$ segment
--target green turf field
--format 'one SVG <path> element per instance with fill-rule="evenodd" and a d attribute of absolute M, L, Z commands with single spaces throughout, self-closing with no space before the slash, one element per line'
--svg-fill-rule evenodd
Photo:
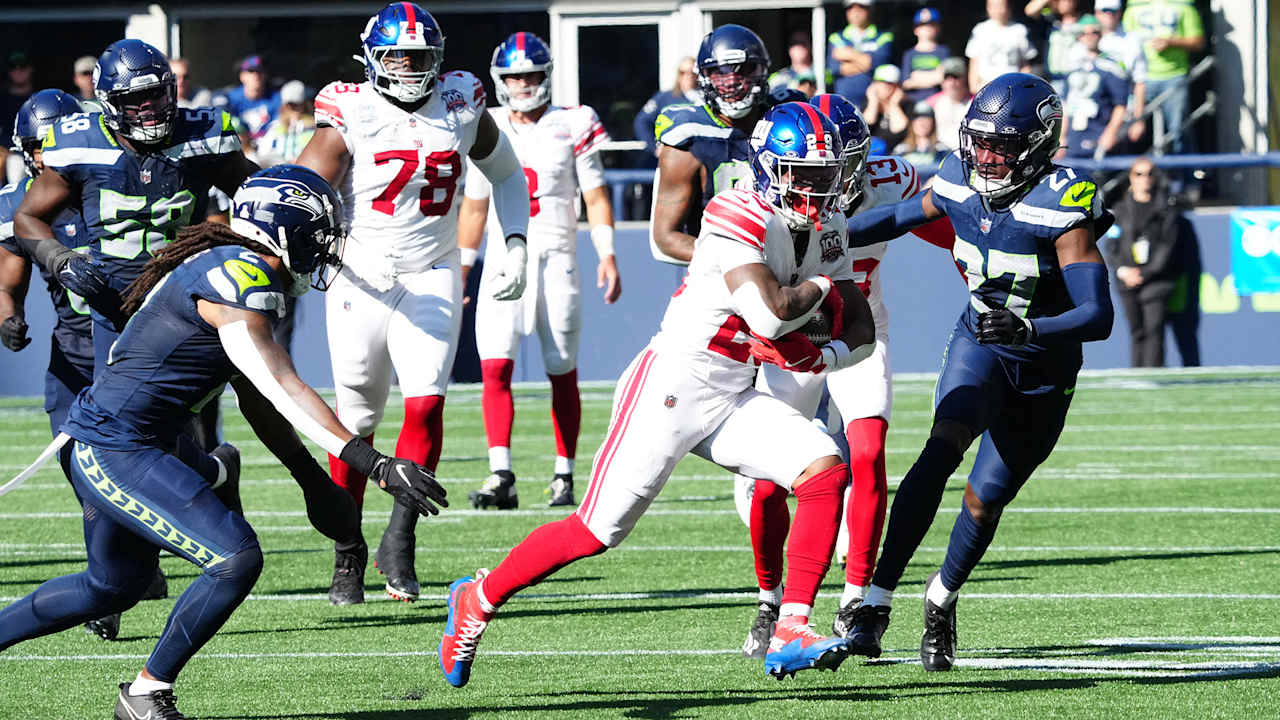
<path fill-rule="evenodd" d="M 951 479 L 939 517 L 900 587 L 881 662 L 847 661 L 836 674 L 808 672 L 779 684 L 737 651 L 756 610 L 747 533 L 734 512 L 729 475 L 698 459 L 687 459 L 623 548 L 572 566 L 508 604 L 486 633 L 469 687 L 457 691 L 442 681 L 434 654 L 444 622 L 443 592 L 450 580 L 496 562 L 531 529 L 566 512 L 542 507 L 553 455 L 546 389 L 519 389 L 514 447 L 522 506 L 517 512 L 472 512 L 465 497 L 488 474 L 477 390 L 457 389 L 449 396 L 442 475 L 454 507 L 419 526 L 417 564 L 425 598 L 412 606 L 388 601 L 372 568 L 366 605 L 332 609 L 325 600 L 332 564 L 331 547 L 307 525 L 298 490 L 255 440 L 230 401 L 224 401 L 226 437 L 245 452 L 244 502 L 268 560 L 254 593 L 187 669 L 176 689 L 184 713 L 201 718 L 314 718 L 389 719 L 487 717 L 774 718 L 1260 718 L 1280 712 L 1280 370 L 1099 375 L 1082 378 L 1060 446 L 1004 515 L 996 542 L 960 597 L 958 667 L 950 673 L 926 674 L 918 664 L 922 580 L 939 565 L 963 488 L 963 474 Z M 173 605 L 173 599 L 145 602 L 125 615 L 120 642 L 106 643 L 75 629 L 0 653 L 0 718 L 109 718 L 117 683 L 134 678 Z M 77 507 L 65 480 L 52 465 L 0 502 L 0 603 L 9 603 L 50 577 L 80 570 L 84 559 Z M 887 457 L 891 491 L 913 460 L 928 431 L 932 378 L 905 378 L 898 383 Z M 50 434 L 39 399 L 0 401 L 0 477 L 12 477 L 47 443 Z M 610 387 L 584 388 L 583 464 L 601 440 L 609 412 Z M 365 517 L 366 537 L 375 545 L 390 507 L 388 496 L 370 488 Z M 815 623 L 828 633 L 842 578 L 836 567 L 819 598 Z M 174 598 L 195 576 L 191 565 L 169 555 L 161 559 Z M 378 448 L 390 451 L 401 416 L 391 408 L 378 436 Z M 585 491 L 586 467 L 580 469 L 579 498 Z"/>

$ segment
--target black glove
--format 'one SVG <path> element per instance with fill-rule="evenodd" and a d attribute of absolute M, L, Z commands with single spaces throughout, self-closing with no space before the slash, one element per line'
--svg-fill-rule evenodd
<path fill-rule="evenodd" d="M 308 518 L 313 527 L 322 534 L 336 542 L 350 544 L 362 539 L 360 511 L 354 499 L 348 491 L 332 482 L 329 476 L 305 448 L 300 448 L 296 454 L 282 461 L 303 492 Z"/>
<path fill-rule="evenodd" d="M 68 290 L 87 299 L 97 297 L 109 289 L 105 271 L 101 263 L 74 251 L 68 251 L 68 256 L 56 263 L 56 275 L 60 283 Z"/>
<path fill-rule="evenodd" d="M 439 514 L 439 510 L 433 502 L 443 507 L 448 507 L 445 489 L 437 483 L 432 472 L 414 462 L 381 454 L 358 437 L 354 437 L 344 448 L 339 457 L 355 471 L 364 475 L 394 497 L 400 504 L 425 516 Z"/>
<path fill-rule="evenodd" d="M 1015 346 L 1021 346 L 1030 341 L 1034 336 L 1032 328 L 1025 320 L 1006 308 L 1000 308 L 981 313 L 978 317 L 977 340 L 980 344 L 993 344 Z"/>
<path fill-rule="evenodd" d="M 27 336 L 28 325 L 22 317 L 16 314 L 8 317 L 0 324 L 0 343 L 10 350 L 16 352 L 21 350 L 31 343 L 31 338 Z"/>

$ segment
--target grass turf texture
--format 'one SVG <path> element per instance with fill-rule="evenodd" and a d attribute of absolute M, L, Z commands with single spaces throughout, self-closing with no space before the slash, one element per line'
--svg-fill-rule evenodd
<path fill-rule="evenodd" d="M 187 668 L 176 688 L 184 713 L 201 718 L 319 718 L 380 719 L 490 717 L 794 717 L 957 718 L 988 717 L 1231 718 L 1273 716 L 1280 703 L 1280 590 L 1280 496 L 1277 489 L 1280 370 L 1096 374 L 1082 378 L 1060 445 L 1005 514 L 993 546 L 960 597 L 958 668 L 947 674 L 926 674 L 918 665 L 922 580 L 940 564 L 972 456 L 948 484 L 941 511 L 899 588 L 881 662 L 847 661 L 836 674 L 809 672 L 779 684 L 736 652 L 755 613 L 749 539 L 733 508 L 730 476 L 700 459 L 688 457 L 623 547 L 571 566 L 507 605 L 486 633 L 469 687 L 455 691 L 440 678 L 435 653 L 444 622 L 443 594 L 450 580 L 496 562 L 531 529 L 568 511 L 544 508 L 554 452 L 546 388 L 518 388 L 514 447 L 521 511 L 472 513 L 465 497 L 488 474 L 478 390 L 458 387 L 446 404 L 444 457 L 439 468 L 454 507 L 419 525 L 417 566 L 425 597 L 413 606 L 387 601 L 371 563 L 365 605 L 332 609 L 324 599 L 333 563 L 330 545 L 308 527 L 297 487 L 259 445 L 229 399 L 224 399 L 225 436 L 244 452 L 243 500 L 266 554 L 266 568 L 251 597 Z M 0 653 L 0 718 L 106 718 L 118 683 L 132 678 L 149 652 L 176 598 L 196 574 L 193 566 L 166 554 L 171 599 L 146 602 L 125 614 L 119 642 L 106 643 L 75 628 Z M 0 602 L 6 604 L 46 579 L 84 567 L 78 509 L 61 473 L 52 464 L 0 502 Z M 928 432 L 932 378 L 900 378 L 887 450 L 891 490 L 913 461 Z M 0 476 L 11 477 L 47 443 L 49 430 L 39 399 L 0 399 Z M 585 387 L 578 499 L 586 492 L 589 461 L 607 425 L 612 387 Z M 364 528 L 373 552 L 391 505 L 386 494 L 369 489 Z M 817 629 L 828 633 L 843 578 L 838 566 L 829 574 L 815 614 Z M 394 398 L 376 444 L 389 452 L 402 417 Z"/>

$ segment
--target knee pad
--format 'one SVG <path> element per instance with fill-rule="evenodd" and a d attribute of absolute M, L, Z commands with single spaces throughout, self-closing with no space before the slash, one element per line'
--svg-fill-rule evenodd
<path fill-rule="evenodd" d="M 998 523 L 1003 510 L 1003 504 L 985 503 L 967 485 L 964 497 L 964 507 L 976 524 L 980 526 L 986 526 Z"/>

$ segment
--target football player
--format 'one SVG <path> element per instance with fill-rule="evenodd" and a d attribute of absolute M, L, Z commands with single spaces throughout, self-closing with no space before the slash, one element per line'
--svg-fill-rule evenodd
<path fill-rule="evenodd" d="M 536 529 L 493 570 L 462 578 L 450 585 L 448 620 L 438 653 L 447 682 L 457 687 L 467 683 L 480 636 L 496 611 L 519 590 L 538 583 L 570 563 L 619 545 L 661 490 L 677 462 L 689 453 L 795 490 L 797 523 L 788 547 L 788 580 L 780 614 L 764 664 L 768 674 L 780 677 L 811 668 L 836 668 L 846 655 L 843 638 L 825 638 L 812 630 L 808 619 L 818 587 L 831 562 L 848 471 L 831 439 L 795 410 L 752 387 L 758 356 L 781 362 L 778 348 L 787 348 L 798 372 L 844 367 L 870 355 L 875 343 L 869 307 L 854 283 L 843 240 L 844 221 L 836 207 L 840 173 L 838 133 L 831 121 L 808 104 L 788 103 L 770 110 L 753 137 L 756 190 L 726 190 L 708 204 L 686 282 L 672 298 L 658 333 L 618 380 L 607 438 L 594 458 L 591 485 L 575 514 Z M 793 333 L 820 310 L 832 318 L 837 337 L 819 348 Z"/>
<path fill-rule="evenodd" d="M 120 611 L 134 605 L 153 576 L 161 548 L 184 558 L 202 570 L 179 598 L 149 659 L 133 681 L 121 684 L 114 715 L 117 720 L 184 717 L 177 709 L 172 686 L 188 660 L 214 635 L 251 590 L 264 564 L 257 537 L 242 515 L 224 505 L 197 473 L 167 452 L 194 401 L 231 381 L 245 415 L 268 449 L 288 465 L 308 465 L 323 478 L 324 473 L 294 432 L 293 427 L 364 473 L 415 512 L 436 513 L 446 494 L 429 472 L 415 463 L 382 455 L 346 430 L 314 391 L 298 378 L 287 352 L 272 339 L 272 325 L 285 310 L 285 293 L 301 294 L 334 263 L 344 229 L 339 198 L 317 174 L 296 166 L 279 166 L 253 176 L 235 194 L 231 227 L 207 222 L 181 230 L 176 241 L 157 253 L 126 291 L 121 312 L 132 316 L 113 348 L 113 361 L 72 406 L 57 441 L 72 445 L 71 482 L 86 505 L 84 529 L 88 569 L 49 581 L 0 612 L 0 651 L 25 640 L 59 631 L 106 611 Z M 354 503 L 347 504 L 349 526 L 358 524 Z"/>
<path fill-rule="evenodd" d="M 573 474 L 581 412 L 576 366 L 581 324 L 580 290 L 577 269 L 577 196 L 581 190 L 592 238 L 599 260 L 596 270 L 597 287 L 604 287 L 604 302 L 615 303 L 622 290 L 613 247 L 613 215 L 598 149 L 610 138 L 590 106 L 561 107 L 550 103 L 552 56 L 544 41 L 532 33 L 516 32 L 495 49 L 490 70 L 501 107 L 488 110 L 497 125 L 510 140 L 523 167 L 530 194 L 528 287 L 520 301 L 496 301 L 488 291 L 504 264 L 505 248 L 495 216 L 489 219 L 489 239 L 476 312 L 476 337 L 483 378 L 482 408 L 489 449 L 490 477 L 469 497 L 476 508 L 515 509 L 518 505 L 510 448 L 514 409 L 510 383 L 520 339 L 533 332 L 537 333 L 551 389 L 556 455 L 549 506 L 574 505 Z M 475 261 L 488 211 L 491 186 L 480 173 L 469 173 L 459 220 L 459 237 L 464 277 Z"/>
<path fill-rule="evenodd" d="M 877 658 L 893 595 L 906 566 L 933 520 L 947 482 L 975 438 L 982 438 L 941 569 L 927 580 L 921 658 L 926 671 L 950 670 L 955 660 L 957 594 L 990 544 L 1003 509 L 1052 450 L 1063 427 L 1082 362 L 1082 343 L 1107 338 L 1114 320 L 1107 271 L 1095 241 L 1113 221 L 1090 177 L 1051 161 L 1059 146 L 1063 113 L 1061 101 L 1046 82 L 1029 74 L 1011 73 L 997 77 L 977 93 L 961 125 L 961 150 L 945 158 L 930 190 L 919 197 L 869 211 L 850 219 L 850 241 L 863 245 L 887 239 L 934 218 L 948 216 L 957 231 L 952 254 L 967 276 L 971 296 L 949 340 L 935 392 L 934 419 L 929 439 L 895 494 L 879 562 L 849 639 L 853 652 Z"/>
<path fill-rule="evenodd" d="M 462 314 L 461 261 L 457 243 L 458 197 L 468 157 L 492 185 L 492 199 L 507 251 L 488 289 L 497 300 L 517 300 L 524 290 L 530 201 L 525 175 L 508 139 L 484 110 L 486 95 L 479 79 L 463 70 L 440 74 L 445 38 L 433 17 L 413 2 L 395 2 L 371 16 L 361 36 L 366 83 L 334 82 L 322 89 L 315 102 L 318 129 L 298 160 L 330 181 L 341 192 L 352 229 L 342 269 L 326 299 L 327 329 L 339 419 L 358 435 L 370 439 L 384 412 L 394 368 L 404 400 L 405 418 L 396 445 L 396 453 L 434 470 L 441 454 L 444 395 L 455 356 Z M 420 590 L 414 566 L 416 512 L 396 505 L 376 553 L 375 564 L 386 577 L 386 591 L 398 600 L 415 601 Z M 363 602 L 363 578 L 368 552 L 362 539 L 353 545 L 337 547 L 329 601 L 338 605 Z M 334 454 L 330 457 L 331 474 L 360 504 L 366 479 Z"/>
<path fill-rule="evenodd" d="M 704 38 L 697 55 L 695 72 L 704 104 L 677 104 L 664 109 L 655 122 L 655 132 L 658 142 L 658 165 L 654 179 L 654 194 L 650 228 L 650 250 L 657 260 L 677 264 L 690 263 L 703 209 L 717 193 L 741 185 L 750 186 L 752 181 L 750 135 L 769 103 L 767 77 L 770 59 L 762 41 L 754 32 L 740 25 L 729 24 L 716 28 Z"/>

